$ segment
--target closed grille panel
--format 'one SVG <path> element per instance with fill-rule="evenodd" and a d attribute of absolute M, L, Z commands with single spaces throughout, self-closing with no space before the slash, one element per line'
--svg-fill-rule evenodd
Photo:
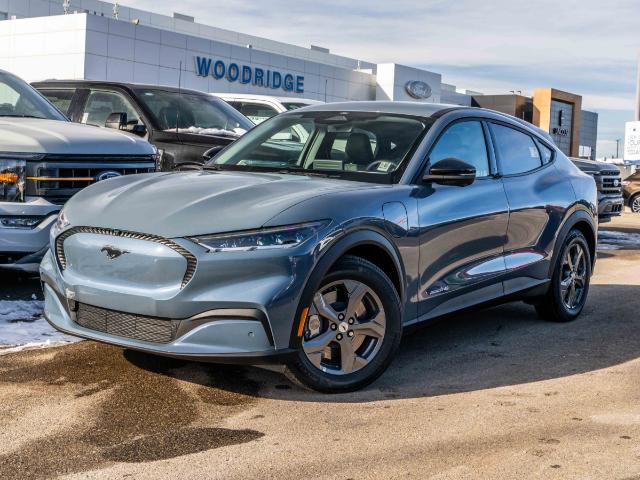
<path fill-rule="evenodd" d="M 95 227 L 81 227 L 73 227 L 65 231 L 57 237 L 55 243 L 57 259 L 62 270 L 66 269 L 67 264 L 64 249 L 64 241 L 69 237 L 77 233 L 88 233 L 137 239 L 158 243 L 166 246 L 172 249 L 184 257 L 187 261 L 187 268 L 181 286 L 183 289 L 194 275 L 197 263 L 196 257 L 183 247 L 171 240 L 158 236 L 126 231 Z"/>
<path fill-rule="evenodd" d="M 179 324 L 179 320 L 160 319 L 110 310 L 79 303 L 76 315 L 76 323 L 85 328 L 109 334 L 142 341 L 157 343 L 168 343 L 175 339 L 175 335 Z"/>

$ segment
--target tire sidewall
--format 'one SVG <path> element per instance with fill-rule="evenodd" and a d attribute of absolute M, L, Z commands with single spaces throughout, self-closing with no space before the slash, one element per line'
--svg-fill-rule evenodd
<path fill-rule="evenodd" d="M 309 305 L 314 294 L 330 283 L 343 280 L 353 280 L 363 283 L 373 290 L 380 300 L 385 313 L 386 321 L 385 333 L 380 350 L 368 365 L 353 373 L 344 375 L 335 375 L 323 372 L 313 365 L 304 352 L 300 340 L 298 344 L 298 352 L 294 360 L 288 365 L 296 377 L 304 384 L 316 390 L 329 392 L 352 391 L 363 387 L 375 380 L 386 368 L 397 351 L 402 335 L 402 317 L 399 297 L 391 281 L 380 269 L 368 261 L 355 257 L 344 257 L 315 286 L 309 286 L 308 295 L 304 295 L 300 310 Z"/>
<path fill-rule="evenodd" d="M 553 277 L 553 283 L 552 287 L 554 291 L 554 299 L 556 309 L 564 321 L 568 321 L 572 320 L 579 316 L 585 306 L 590 287 L 591 270 L 592 264 L 591 254 L 586 240 L 583 234 L 577 230 L 571 230 L 564 242 L 561 253 L 558 257 L 555 271 Z M 586 257 L 586 268 L 584 292 L 580 304 L 575 308 L 571 309 L 566 306 L 562 298 L 561 285 L 562 263 L 568 249 L 576 243 L 580 243 Z"/>
<path fill-rule="evenodd" d="M 635 201 L 640 199 L 640 193 L 635 193 L 637 194 L 633 195 L 629 201 L 629 206 L 632 212 L 636 214 L 640 214 L 640 210 L 636 211 L 635 209 L 634 211 L 634 203 Z"/>

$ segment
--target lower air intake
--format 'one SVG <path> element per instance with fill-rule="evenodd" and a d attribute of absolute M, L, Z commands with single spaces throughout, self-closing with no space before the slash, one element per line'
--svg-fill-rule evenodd
<path fill-rule="evenodd" d="M 174 340 L 179 322 L 178 320 L 161 319 L 126 313 L 96 307 L 79 303 L 75 323 L 85 328 L 109 334 L 142 341 L 157 343 L 167 343 Z"/>

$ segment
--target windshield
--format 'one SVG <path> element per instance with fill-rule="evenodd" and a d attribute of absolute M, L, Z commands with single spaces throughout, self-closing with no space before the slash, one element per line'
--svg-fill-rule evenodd
<path fill-rule="evenodd" d="M 159 89 L 143 89 L 136 92 L 142 104 L 148 109 L 159 129 L 195 134 L 238 137 L 253 127 L 253 123 L 226 103 L 210 95 L 187 92 L 168 91 Z"/>
<path fill-rule="evenodd" d="M 211 167 L 223 169 L 246 170 L 274 170 L 307 174 L 314 173 L 343 178 L 386 183 L 392 179 L 391 175 L 401 168 L 415 145 L 431 124 L 431 120 L 427 119 L 382 113 L 313 111 L 304 113 L 280 115 L 261 124 L 207 163 Z M 310 132 L 306 135 L 299 135 L 299 131 Z"/>
<path fill-rule="evenodd" d="M 24 81 L 13 75 L 0 71 L 0 117 L 25 117 L 66 121 L 69 120 L 38 92 Z"/>

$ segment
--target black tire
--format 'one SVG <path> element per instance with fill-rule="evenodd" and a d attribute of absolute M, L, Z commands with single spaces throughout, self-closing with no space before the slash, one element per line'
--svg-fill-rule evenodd
<path fill-rule="evenodd" d="M 640 193 L 636 193 L 631 197 L 630 198 L 628 203 L 629 207 L 633 213 L 638 214 L 640 214 Z"/>
<path fill-rule="evenodd" d="M 342 393 L 358 390 L 370 384 L 383 373 L 391 362 L 399 347 L 402 335 L 402 319 L 400 299 L 395 287 L 386 274 L 374 264 L 359 257 L 351 256 L 344 256 L 331 269 L 315 288 L 311 288 L 312 293 L 307 296 L 306 303 L 311 303 L 311 298 L 325 287 L 340 281 L 355 281 L 363 284 L 376 294 L 382 305 L 386 322 L 386 327 L 376 354 L 366 365 L 355 371 L 338 375 L 322 370 L 312 363 L 304 351 L 301 343 L 296 356 L 286 367 L 285 373 L 291 380 L 300 385 L 324 393 Z M 310 316 L 305 325 L 307 329 Z M 302 309 L 308 305 L 301 305 Z"/>
<path fill-rule="evenodd" d="M 557 258 L 550 286 L 546 294 L 535 302 L 536 313 L 543 319 L 556 322 L 567 322 L 575 320 L 581 313 L 587 299 L 590 283 L 592 262 L 588 243 L 583 235 L 579 230 L 573 229 L 569 233 Z M 567 297 L 564 295 L 562 282 L 564 277 L 568 281 L 565 260 L 569 251 L 577 248 L 582 250 L 584 257 L 584 281 L 579 301 L 577 298 L 575 304 L 572 308 L 572 302 L 566 302 Z"/>

